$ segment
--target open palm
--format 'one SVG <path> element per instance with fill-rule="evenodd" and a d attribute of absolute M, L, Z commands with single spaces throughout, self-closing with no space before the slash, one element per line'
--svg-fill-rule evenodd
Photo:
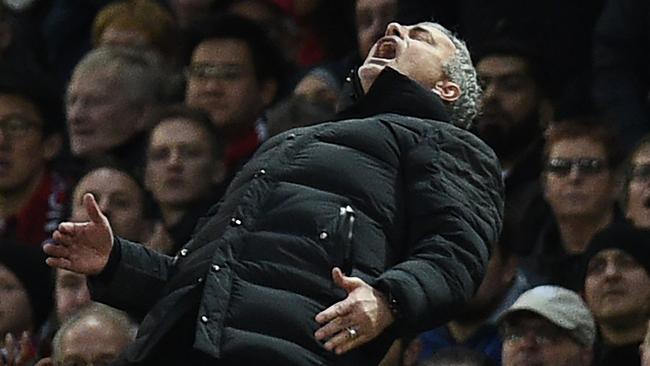
<path fill-rule="evenodd" d="M 47 263 L 51 266 L 69 270 L 79 273 L 90 275 L 97 274 L 103 270 L 108 260 L 112 248 L 113 236 L 109 221 L 99 208 L 92 194 L 88 193 L 83 196 L 84 205 L 89 217 L 90 221 L 82 223 L 65 222 L 60 224 L 58 228 L 53 234 L 54 244 L 46 244 L 43 249 L 48 256 Z"/>

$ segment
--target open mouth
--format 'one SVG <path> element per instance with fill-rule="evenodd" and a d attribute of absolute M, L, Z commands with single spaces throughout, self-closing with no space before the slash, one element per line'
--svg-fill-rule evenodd
<path fill-rule="evenodd" d="M 383 38 L 378 41 L 373 57 L 380 59 L 391 60 L 396 57 L 397 44 L 395 40 L 388 38 Z"/>

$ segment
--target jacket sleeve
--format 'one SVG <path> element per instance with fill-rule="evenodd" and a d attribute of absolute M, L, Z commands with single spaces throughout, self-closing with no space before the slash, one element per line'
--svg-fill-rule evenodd
<path fill-rule="evenodd" d="M 489 254 L 490 245 L 497 240 L 501 229 L 503 213 L 503 183 L 498 162 L 492 150 L 468 132 L 451 127 L 441 129 L 409 150 L 403 162 L 403 170 L 405 186 L 408 237 L 405 250 L 406 256 L 370 284 L 396 299 L 400 315 L 395 327 L 399 333 L 427 330 L 450 320 L 455 310 L 473 295 L 483 277 Z"/>
<path fill-rule="evenodd" d="M 92 299 L 109 305 L 125 311 L 137 317 L 144 316 L 158 299 L 162 289 L 169 277 L 174 265 L 174 258 L 149 249 L 141 244 L 128 241 L 115 236 L 114 246 L 106 269 L 97 276 L 89 276 L 88 283 Z"/>

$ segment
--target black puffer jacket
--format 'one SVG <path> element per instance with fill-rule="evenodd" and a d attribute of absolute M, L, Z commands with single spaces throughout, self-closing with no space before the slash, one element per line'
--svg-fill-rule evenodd
<path fill-rule="evenodd" d="M 220 206 L 212 210 L 193 238 L 175 259 L 160 256 L 121 240 L 116 243 L 122 259 L 111 258 L 112 282 L 93 281 L 93 293 L 101 299 L 128 310 L 150 311 L 143 324 L 140 337 L 129 353 L 132 361 L 145 359 L 155 344 L 187 308 L 191 293 L 197 293 L 198 309 L 193 347 L 227 364 L 306 365 L 376 365 L 399 330 L 417 331 L 428 329 L 448 320 L 454 308 L 471 296 L 480 281 L 488 256 L 488 244 L 497 240 L 502 220 L 502 185 L 500 171 L 493 152 L 473 135 L 448 123 L 382 112 L 374 117 L 344 120 L 290 131 L 267 141 L 233 181 Z M 313 335 L 318 326 L 313 317 L 346 295 L 331 282 L 331 270 L 335 265 L 384 291 L 389 291 L 399 301 L 402 316 L 397 325 L 373 342 L 341 357 L 326 351 Z M 430 93 L 394 71 L 384 72 L 357 109 L 362 116 L 370 109 L 408 109 L 418 105 L 417 114 L 428 113 L 439 120 L 445 116 L 443 105 Z"/>

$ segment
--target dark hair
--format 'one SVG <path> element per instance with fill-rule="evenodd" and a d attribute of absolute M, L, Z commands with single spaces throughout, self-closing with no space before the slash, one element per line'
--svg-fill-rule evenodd
<path fill-rule="evenodd" d="M 625 155 L 618 138 L 615 132 L 610 128 L 599 118 L 592 116 L 583 116 L 569 119 L 551 122 L 545 133 L 544 159 L 547 160 L 551 147 L 557 142 L 565 139 L 588 138 L 593 140 L 601 144 L 605 151 L 607 161 L 609 168 L 617 168 L 623 160 Z"/>
<path fill-rule="evenodd" d="M 152 135 L 157 126 L 164 120 L 174 118 L 182 118 L 190 121 L 203 130 L 208 134 L 209 141 L 214 158 L 221 161 L 224 157 L 224 147 L 225 143 L 221 134 L 208 113 L 201 110 L 189 107 L 183 104 L 169 106 L 163 107 L 154 111 L 148 120 L 146 125 L 150 127 L 146 145 L 149 146 Z"/>
<path fill-rule="evenodd" d="M 7 242 L 3 242 L 0 246 L 0 264 L 2 264 L 18 278 L 29 297 L 33 317 L 35 332 L 44 324 L 51 312 L 53 307 L 53 297 L 54 281 L 51 268 L 45 264 L 45 255 L 40 248 L 40 246 L 30 246 L 23 243 Z"/>
<path fill-rule="evenodd" d="M 81 180 L 91 173 L 101 169 L 108 169 L 117 171 L 129 177 L 135 183 L 141 192 L 143 212 L 145 218 L 159 217 L 159 211 L 151 194 L 144 186 L 140 172 L 133 171 L 113 159 L 95 160 L 85 167 L 83 171 L 79 176 L 73 187 L 72 192 L 73 194 Z M 71 214 L 74 197 L 71 195 L 70 199 L 71 203 L 68 208 L 68 218 Z"/>
<path fill-rule="evenodd" d="M 202 42 L 211 39 L 235 39 L 246 43 L 250 51 L 257 81 L 274 80 L 281 84 L 285 78 L 287 71 L 286 63 L 280 50 L 271 41 L 261 26 L 250 20 L 234 14 L 227 13 L 216 16 L 207 17 L 193 24 L 187 31 L 186 38 L 185 64 L 189 64 L 193 50 Z"/>
<path fill-rule="evenodd" d="M 542 94 L 546 96 L 550 96 L 550 87 L 548 84 L 549 78 L 546 71 L 539 62 L 541 55 L 539 51 L 532 47 L 530 42 L 508 36 L 502 36 L 493 38 L 487 41 L 480 46 L 475 53 L 475 64 L 488 57 L 514 57 L 522 60 L 526 65 L 528 74 L 533 80 Z"/>
<path fill-rule="evenodd" d="M 16 96 L 24 100 L 33 105 L 36 109 L 43 122 L 42 132 L 45 136 L 49 136 L 55 133 L 64 133 L 64 115 L 62 105 L 62 101 L 59 97 L 53 85 L 44 80 L 37 78 L 26 70 L 19 69 L 8 66 L 5 64 L 0 64 L 0 94 Z"/>

